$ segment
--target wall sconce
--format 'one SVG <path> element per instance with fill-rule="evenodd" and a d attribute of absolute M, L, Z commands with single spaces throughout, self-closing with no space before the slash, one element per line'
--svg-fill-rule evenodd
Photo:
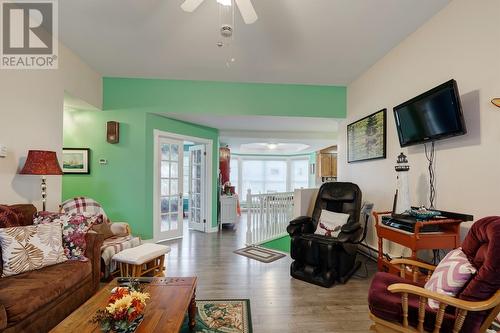
<path fill-rule="evenodd" d="M 107 142 L 113 144 L 119 143 L 119 122 L 113 121 L 108 121 L 106 126 L 107 132 L 106 130 Z"/>
<path fill-rule="evenodd" d="M 495 98 L 491 100 L 492 104 L 493 104 L 498 107 L 500 107 L 500 98 Z"/>

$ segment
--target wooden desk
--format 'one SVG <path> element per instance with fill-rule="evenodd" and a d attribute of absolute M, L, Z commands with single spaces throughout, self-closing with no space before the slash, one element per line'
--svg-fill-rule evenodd
<path fill-rule="evenodd" d="M 393 273 L 399 273 L 399 267 L 393 267 L 383 255 L 383 240 L 386 239 L 408 248 L 412 250 L 411 259 L 417 260 L 417 251 L 427 249 L 453 249 L 460 246 L 460 224 L 465 221 L 458 219 L 452 219 L 450 218 L 416 222 L 414 233 L 404 231 L 381 224 L 380 219 L 382 215 L 388 215 L 393 212 L 373 212 L 378 239 L 378 260 L 377 262 L 379 271 L 387 271 Z M 442 231 L 438 232 L 421 233 L 420 230 L 424 224 L 427 225 L 439 225 Z"/>
<path fill-rule="evenodd" d="M 197 277 L 174 277 L 172 278 L 154 278 L 152 282 L 145 285 L 145 292 L 150 293 L 151 298 L 147 302 L 144 315 L 144 319 L 137 329 L 135 333 L 142 333 L 179 332 L 187 311 L 190 319 L 189 327 L 194 329 L 196 311 L 195 294 L 197 281 Z M 101 331 L 97 324 L 90 323 L 89 320 L 93 317 L 97 310 L 102 309 L 107 305 L 111 290 L 117 286 L 117 279 L 115 279 L 103 288 L 85 303 L 49 332 L 57 333 L 80 332 L 85 333 L 89 332 L 100 333 Z"/>

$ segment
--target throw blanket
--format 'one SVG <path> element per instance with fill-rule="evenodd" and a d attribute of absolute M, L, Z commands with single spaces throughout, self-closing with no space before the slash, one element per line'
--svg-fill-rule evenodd
<path fill-rule="evenodd" d="M 105 268 L 104 274 L 106 279 L 112 272 L 115 271 L 117 266 L 115 261 L 112 260 L 112 257 L 117 253 L 123 250 L 135 247 L 141 245 L 141 239 L 138 237 L 129 236 L 114 236 L 104 240 L 103 244 L 101 248 L 101 257 L 104 262 Z"/>

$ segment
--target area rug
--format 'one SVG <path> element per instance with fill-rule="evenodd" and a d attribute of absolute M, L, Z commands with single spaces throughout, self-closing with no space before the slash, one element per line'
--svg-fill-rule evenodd
<path fill-rule="evenodd" d="M 285 254 L 270 250 L 265 248 L 253 246 L 250 246 L 237 250 L 233 252 L 247 257 L 253 259 L 266 263 L 269 263 L 279 259 L 285 257 Z"/>
<path fill-rule="evenodd" d="M 252 325 L 250 309 L 250 301 L 247 299 L 226 299 L 224 300 L 196 300 L 197 307 L 196 324 L 194 330 L 190 331 L 188 325 L 188 321 L 187 317 L 180 331 L 182 333 L 194 332 L 197 333 L 252 333 Z"/>

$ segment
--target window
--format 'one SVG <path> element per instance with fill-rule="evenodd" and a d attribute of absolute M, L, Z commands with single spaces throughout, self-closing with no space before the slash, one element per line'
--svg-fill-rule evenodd
<path fill-rule="evenodd" d="M 243 193 L 247 193 L 250 188 L 252 193 L 286 192 L 287 186 L 287 164 L 286 160 L 250 160 L 242 159 L 242 186 Z"/>
<path fill-rule="evenodd" d="M 302 188 L 307 188 L 309 183 L 308 178 L 309 180 L 309 160 L 303 159 L 298 160 L 291 160 L 291 190 Z"/>
<path fill-rule="evenodd" d="M 307 188 L 309 183 L 309 157 L 305 156 L 293 157 L 272 158 L 267 156 L 257 157 L 253 156 L 233 155 L 230 162 L 230 180 L 236 191 L 239 195 L 241 201 L 246 201 L 246 195 L 249 188 L 253 194 L 292 191 L 297 188 Z"/>
<path fill-rule="evenodd" d="M 234 158 L 231 158 L 230 163 L 230 178 L 231 186 L 235 186 L 235 191 L 240 197 L 243 193 L 240 193 L 239 184 L 239 172 L 238 159 Z"/>

